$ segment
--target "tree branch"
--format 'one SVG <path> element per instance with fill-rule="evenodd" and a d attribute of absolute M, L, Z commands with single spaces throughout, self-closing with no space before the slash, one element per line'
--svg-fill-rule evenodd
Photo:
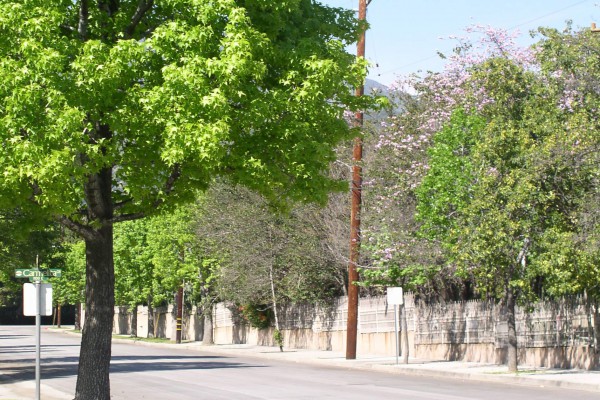
<path fill-rule="evenodd" d="M 40 205 L 39 204 L 36 199 L 36 198 L 42 194 L 42 191 L 38 184 L 36 182 L 32 182 L 31 185 L 32 189 L 32 193 L 29 199 L 29 200 L 38 205 Z"/>
<path fill-rule="evenodd" d="M 181 175 L 181 167 L 179 163 L 175 163 L 177 164 L 174 164 L 173 169 L 165 184 L 164 191 L 167 195 L 171 193 L 173 189 L 174 185 Z"/>
<path fill-rule="evenodd" d="M 56 218 L 57 222 L 79 235 L 85 239 L 89 240 L 93 240 L 98 238 L 98 234 L 94 230 L 88 226 L 82 224 L 72 220 L 65 216 L 61 216 Z"/>
<path fill-rule="evenodd" d="M 136 213 L 124 214 L 113 217 L 110 221 L 110 222 L 115 223 L 129 221 L 140 219 L 146 217 L 147 214 L 143 212 L 138 212 L 140 213 Z"/>
<path fill-rule="evenodd" d="M 174 185 L 181 175 L 181 171 L 180 164 L 175 164 L 171 173 L 167 179 L 164 186 L 163 191 L 165 195 L 169 195 L 173 190 Z M 113 223 L 123 222 L 128 221 L 139 219 L 146 217 L 149 214 L 145 212 L 136 212 L 138 213 L 120 214 L 122 215 L 113 216 L 109 221 Z M 154 209 L 164 203 L 164 199 L 156 199 L 153 205 Z M 115 204 L 114 209 L 119 208 L 131 201 L 130 199 L 119 203 Z"/>
<path fill-rule="evenodd" d="M 81 0 L 79 15 L 78 32 L 81 40 L 85 42 L 88 38 L 88 33 L 89 11 L 89 4 L 88 0 Z"/>
<path fill-rule="evenodd" d="M 154 0 L 139 0 L 138 5 L 136 11 L 132 17 L 131 21 L 124 31 L 124 36 L 126 40 L 132 38 L 136 28 L 148 10 L 149 11 L 151 9 L 154 3 Z"/>
<path fill-rule="evenodd" d="M 169 195 L 173 191 L 174 185 L 181 175 L 181 168 L 179 162 L 173 165 L 173 169 L 166 182 L 163 191 L 165 195 Z M 164 203 L 164 199 L 155 199 L 154 207 L 157 207 Z"/>
<path fill-rule="evenodd" d="M 78 31 L 77 30 L 75 27 L 65 24 L 61 24 L 60 27 L 65 33 L 72 34 Z"/>
<path fill-rule="evenodd" d="M 131 198 L 118 202 L 114 203 L 113 208 L 115 210 L 117 210 L 125 206 L 133 201 Z"/>

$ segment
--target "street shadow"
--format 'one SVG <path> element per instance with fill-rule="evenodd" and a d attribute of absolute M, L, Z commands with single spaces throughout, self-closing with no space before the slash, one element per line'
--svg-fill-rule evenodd
<path fill-rule="evenodd" d="M 110 374 L 154 372 L 184 370 L 201 370 L 247 368 L 263 368 L 264 366 L 248 363 L 232 361 L 229 357 L 219 356 L 113 356 L 111 359 Z M 48 379 L 68 377 L 77 375 L 79 357 L 44 357 L 41 361 L 41 379 Z M 15 366 L 5 366 L 4 360 L 0 373 L 4 379 L 12 381 L 29 381 L 34 379 L 34 365 L 23 365 L 23 360 L 9 360 Z"/>
<path fill-rule="evenodd" d="M 16 346 L 0 346 L 0 353 L 12 353 L 10 354 L 19 353 L 35 353 L 36 347 L 35 345 L 18 345 Z M 54 348 L 75 347 L 79 347 L 79 344 L 67 344 L 63 345 L 41 345 L 41 353 L 49 353 L 54 352 L 59 350 Z"/>
<path fill-rule="evenodd" d="M 35 345 L 21 345 L 17 346 L 0 346 L 0 353 L 34 353 L 35 351 Z"/>
<path fill-rule="evenodd" d="M 31 336 L 29 335 L 11 335 L 13 334 L 8 335 L 4 335 L 0 334 L 0 340 L 15 339 L 31 338 Z"/>

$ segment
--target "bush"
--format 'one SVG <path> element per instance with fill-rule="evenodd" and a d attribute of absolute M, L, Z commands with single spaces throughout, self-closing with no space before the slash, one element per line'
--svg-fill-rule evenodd
<path fill-rule="evenodd" d="M 249 304 L 247 305 L 239 306 L 239 310 L 243 318 L 253 327 L 260 329 L 265 329 L 272 325 L 273 315 L 272 309 L 265 305 L 259 305 Z"/>

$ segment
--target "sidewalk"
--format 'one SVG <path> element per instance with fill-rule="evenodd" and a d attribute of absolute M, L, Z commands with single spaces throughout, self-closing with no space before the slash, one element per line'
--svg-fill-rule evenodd
<path fill-rule="evenodd" d="M 242 344 L 236 345 L 204 345 L 200 342 L 183 343 L 179 345 L 172 343 L 154 343 L 124 339 L 113 339 L 113 343 L 135 343 L 136 345 L 168 348 L 177 347 L 202 352 L 208 352 L 228 356 L 242 356 L 348 369 L 378 371 L 384 373 L 417 375 L 455 379 L 484 381 L 543 387 L 555 387 L 600 392 L 600 371 L 565 370 L 548 368 L 533 368 L 521 365 L 518 374 L 508 374 L 506 366 L 454 361 L 442 361 L 410 359 L 408 364 L 396 363 L 396 357 L 379 357 L 359 354 L 357 360 L 346 360 L 344 354 L 326 351 L 295 349 L 285 349 L 281 353 L 277 347 L 266 347 Z M 24 394 L 33 392 L 34 382 L 4 382 L 0 374 L 0 400 L 32 398 Z M 53 400 L 71 399 L 72 395 L 58 392 L 42 385 L 44 399 Z"/>
<path fill-rule="evenodd" d="M 1 373 L 0 375 L 0 399 L 5 400 L 32 400 L 35 396 L 35 381 L 21 381 L 19 382 L 5 381 Z M 59 391 L 41 382 L 40 390 L 42 399 L 47 400 L 72 400 L 75 394 L 70 394 Z"/>

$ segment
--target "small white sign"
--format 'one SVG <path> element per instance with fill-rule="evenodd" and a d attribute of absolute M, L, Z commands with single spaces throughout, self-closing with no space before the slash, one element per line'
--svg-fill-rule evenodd
<path fill-rule="evenodd" d="M 23 286 L 23 312 L 25 316 L 37 316 L 38 306 L 36 295 L 36 284 L 30 283 L 25 283 Z M 44 316 L 52 316 L 52 285 L 48 284 L 42 283 L 40 288 L 39 315 Z"/>
<path fill-rule="evenodd" d="M 388 287 L 387 290 L 387 300 L 388 304 L 393 305 L 402 305 L 403 303 L 403 291 L 402 287 Z"/>

